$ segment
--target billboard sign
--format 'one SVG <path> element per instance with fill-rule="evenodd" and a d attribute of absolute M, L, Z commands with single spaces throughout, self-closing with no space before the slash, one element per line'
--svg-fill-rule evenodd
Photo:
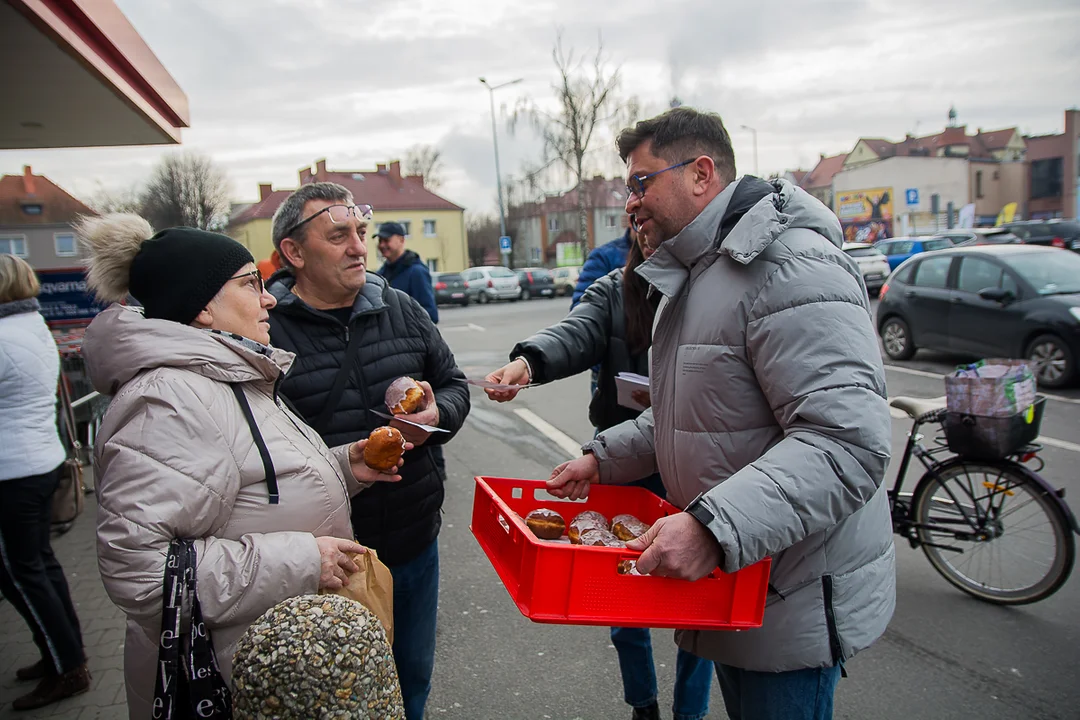
<path fill-rule="evenodd" d="M 836 196 L 837 215 L 843 228 L 845 242 L 854 243 L 872 243 L 894 236 L 893 221 L 893 188 L 872 188 L 863 190 L 853 190 L 838 192 Z"/>

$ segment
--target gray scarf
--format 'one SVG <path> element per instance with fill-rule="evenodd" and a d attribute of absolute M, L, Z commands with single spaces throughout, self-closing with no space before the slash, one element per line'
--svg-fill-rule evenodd
<path fill-rule="evenodd" d="M 6 317 L 23 313 L 40 312 L 40 304 L 36 297 L 15 301 L 0 304 L 0 318 Z"/>

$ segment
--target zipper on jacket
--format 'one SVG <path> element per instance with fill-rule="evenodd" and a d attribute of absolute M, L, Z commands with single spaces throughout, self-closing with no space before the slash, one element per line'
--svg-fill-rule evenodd
<path fill-rule="evenodd" d="M 842 677 L 847 678 L 847 673 L 843 661 L 843 651 L 837 630 L 833 606 L 833 575 L 822 575 L 823 599 L 830 649 L 835 665 L 840 665 Z"/>

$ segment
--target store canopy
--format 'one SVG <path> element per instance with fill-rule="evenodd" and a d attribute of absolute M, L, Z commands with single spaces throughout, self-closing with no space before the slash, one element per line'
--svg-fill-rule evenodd
<path fill-rule="evenodd" d="M 179 144 L 181 128 L 189 126 L 188 102 L 184 93 L 112 0 L 0 0 L 0 149 L 21 149 L 161 144 Z"/>

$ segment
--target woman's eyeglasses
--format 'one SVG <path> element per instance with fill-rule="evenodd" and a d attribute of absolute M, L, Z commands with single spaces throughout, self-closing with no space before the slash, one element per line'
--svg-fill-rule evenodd
<path fill-rule="evenodd" d="M 265 286 L 262 276 L 259 270 L 255 270 L 245 273 L 239 274 L 230 278 L 230 280 L 248 278 L 252 279 L 250 286 L 256 289 L 260 295 L 264 292 Z"/>
<path fill-rule="evenodd" d="M 348 221 L 350 217 L 354 217 L 361 222 L 371 222 L 373 215 L 373 209 L 371 205 L 363 204 L 357 205 L 335 204 L 322 209 L 305 218 L 288 229 L 284 236 L 289 237 L 294 231 L 323 213 L 327 213 L 334 224 L 340 224 Z"/>

